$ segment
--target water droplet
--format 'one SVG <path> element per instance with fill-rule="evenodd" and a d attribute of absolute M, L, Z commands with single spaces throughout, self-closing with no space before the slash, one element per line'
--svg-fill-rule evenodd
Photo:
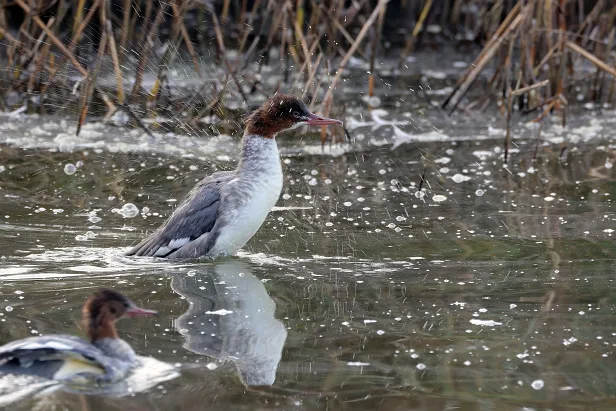
<path fill-rule="evenodd" d="M 71 163 L 67 163 L 64 167 L 64 170 L 65 174 L 70 175 L 72 175 L 76 173 L 77 169 L 75 165 Z"/>
<path fill-rule="evenodd" d="M 446 196 L 442 195 L 436 195 L 432 197 L 432 200 L 435 202 L 442 202 L 446 200 L 447 198 Z"/>
<path fill-rule="evenodd" d="M 544 381 L 542 380 L 536 380 L 531 383 L 531 387 L 536 390 L 539 390 L 543 388 L 544 386 Z"/>
<path fill-rule="evenodd" d="M 210 370 L 214 370 L 218 368 L 218 365 L 214 363 L 211 362 L 206 365 L 206 367 Z"/>
<path fill-rule="evenodd" d="M 7 306 L 6 308 L 5 306 L 5 310 L 8 312 L 9 312 L 13 311 L 13 307 L 11 306 Z"/>
<path fill-rule="evenodd" d="M 484 195 L 485 194 L 484 190 L 480 189 L 478 189 L 475 191 L 475 195 L 480 197 Z"/>
<path fill-rule="evenodd" d="M 418 363 L 416 366 L 417 369 L 420 370 L 424 370 L 426 367 L 427 366 L 423 363 Z"/>

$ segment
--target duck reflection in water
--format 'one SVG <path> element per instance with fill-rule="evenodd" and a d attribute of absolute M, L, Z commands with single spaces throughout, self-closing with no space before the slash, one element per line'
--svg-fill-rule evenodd
<path fill-rule="evenodd" d="M 287 332 L 283 323 L 275 318 L 275 303 L 268 294 L 262 281 L 255 276 L 248 265 L 238 260 L 230 260 L 223 263 L 204 266 L 198 270 L 192 269 L 186 274 L 173 276 L 172 289 L 187 299 L 190 305 L 188 311 L 176 320 L 175 327 L 185 338 L 184 347 L 193 352 L 206 355 L 223 361 L 228 360 L 234 362 L 244 383 L 249 386 L 264 385 L 272 385 L 275 381 L 276 370 L 281 359 L 283 347 L 287 337 Z"/>

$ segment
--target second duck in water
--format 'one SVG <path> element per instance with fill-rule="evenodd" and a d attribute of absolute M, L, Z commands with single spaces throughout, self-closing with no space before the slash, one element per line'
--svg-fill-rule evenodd
<path fill-rule="evenodd" d="M 130 345 L 118 337 L 114 322 L 123 317 L 146 316 L 156 315 L 156 311 L 140 308 L 125 296 L 113 290 L 101 290 L 91 297 L 85 304 L 82 311 L 84 327 L 87 331 L 90 343 L 72 335 L 55 335 L 31 337 L 8 343 L 0 348 L 0 374 L 29 375 L 57 381 L 72 383 L 112 383 L 121 380 L 134 368 L 140 365 L 138 358 Z"/>
<path fill-rule="evenodd" d="M 199 182 L 186 197 L 166 222 L 155 232 L 129 251 L 127 255 L 181 258 L 207 256 L 212 257 L 235 254 L 256 233 L 279 198 L 282 188 L 283 178 L 278 149 L 275 139 L 277 133 L 302 125 L 324 126 L 343 123 L 338 120 L 321 117 L 311 113 L 301 100 L 291 95 L 277 94 L 268 100 L 247 119 L 243 140 L 241 156 L 236 170 L 215 173 Z"/>

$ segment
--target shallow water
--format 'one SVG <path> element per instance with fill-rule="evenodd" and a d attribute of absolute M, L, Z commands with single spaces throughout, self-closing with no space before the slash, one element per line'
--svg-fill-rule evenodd
<path fill-rule="evenodd" d="M 238 256 L 214 261 L 166 261 L 123 257 L 122 252 L 160 224 L 195 181 L 215 170 L 232 168 L 237 141 L 229 136 L 210 143 L 174 135 L 155 135 L 156 140 L 121 129 L 92 123 L 78 140 L 60 132 L 74 123 L 28 117 L 7 119 L 3 124 L 0 164 L 0 343 L 27 336 L 60 332 L 79 334 L 79 306 L 98 287 L 115 287 L 143 306 L 160 311 L 157 319 L 125 320 L 118 325 L 122 335 L 140 353 L 171 365 L 171 369 L 151 365 L 129 386 L 87 397 L 56 388 L 17 400 L 9 409 L 127 410 L 216 409 L 310 410 L 327 409 L 450 410 L 613 409 L 616 404 L 616 378 L 613 347 L 616 343 L 616 289 L 612 270 L 616 259 L 613 162 L 614 116 L 582 117 L 565 129 L 551 126 L 537 143 L 533 129 L 522 124 L 517 129 L 509 166 L 503 168 L 501 120 L 449 122 L 438 116 L 426 117 L 421 133 L 410 124 L 407 116 L 356 109 L 349 124 L 356 143 L 319 148 L 316 136 L 279 138 L 286 176 L 282 197 L 262 228 Z M 0 393 L 16 393 L 10 380 L 0 380 Z M 575 141 L 561 153 L 563 139 Z"/>

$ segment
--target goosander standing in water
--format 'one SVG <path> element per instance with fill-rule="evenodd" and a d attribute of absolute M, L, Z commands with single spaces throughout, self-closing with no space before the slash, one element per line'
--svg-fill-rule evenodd
<path fill-rule="evenodd" d="M 165 223 L 155 232 L 129 251 L 126 255 L 183 258 L 206 256 L 211 257 L 235 254 L 256 233 L 279 198 L 283 183 L 282 169 L 275 136 L 280 132 L 302 125 L 325 126 L 343 123 L 338 120 L 321 117 L 311 113 L 301 100 L 291 95 L 276 94 L 250 115 L 246 123 L 239 163 L 236 170 L 217 172 L 205 178 L 196 185 Z"/>
<path fill-rule="evenodd" d="M 156 311 L 148 310 L 139 307 L 124 295 L 112 290 L 101 290 L 92 296 L 84 305 L 82 311 L 83 325 L 88 335 L 90 343 L 76 336 L 64 335 L 55 335 L 31 337 L 15 341 L 0 347 L 0 373 L 19 375 L 30 375 L 70 383 L 109 383 L 118 381 L 125 377 L 129 371 L 139 365 L 136 354 L 128 343 L 119 338 L 115 326 L 115 320 L 126 317 L 157 315 Z"/>

